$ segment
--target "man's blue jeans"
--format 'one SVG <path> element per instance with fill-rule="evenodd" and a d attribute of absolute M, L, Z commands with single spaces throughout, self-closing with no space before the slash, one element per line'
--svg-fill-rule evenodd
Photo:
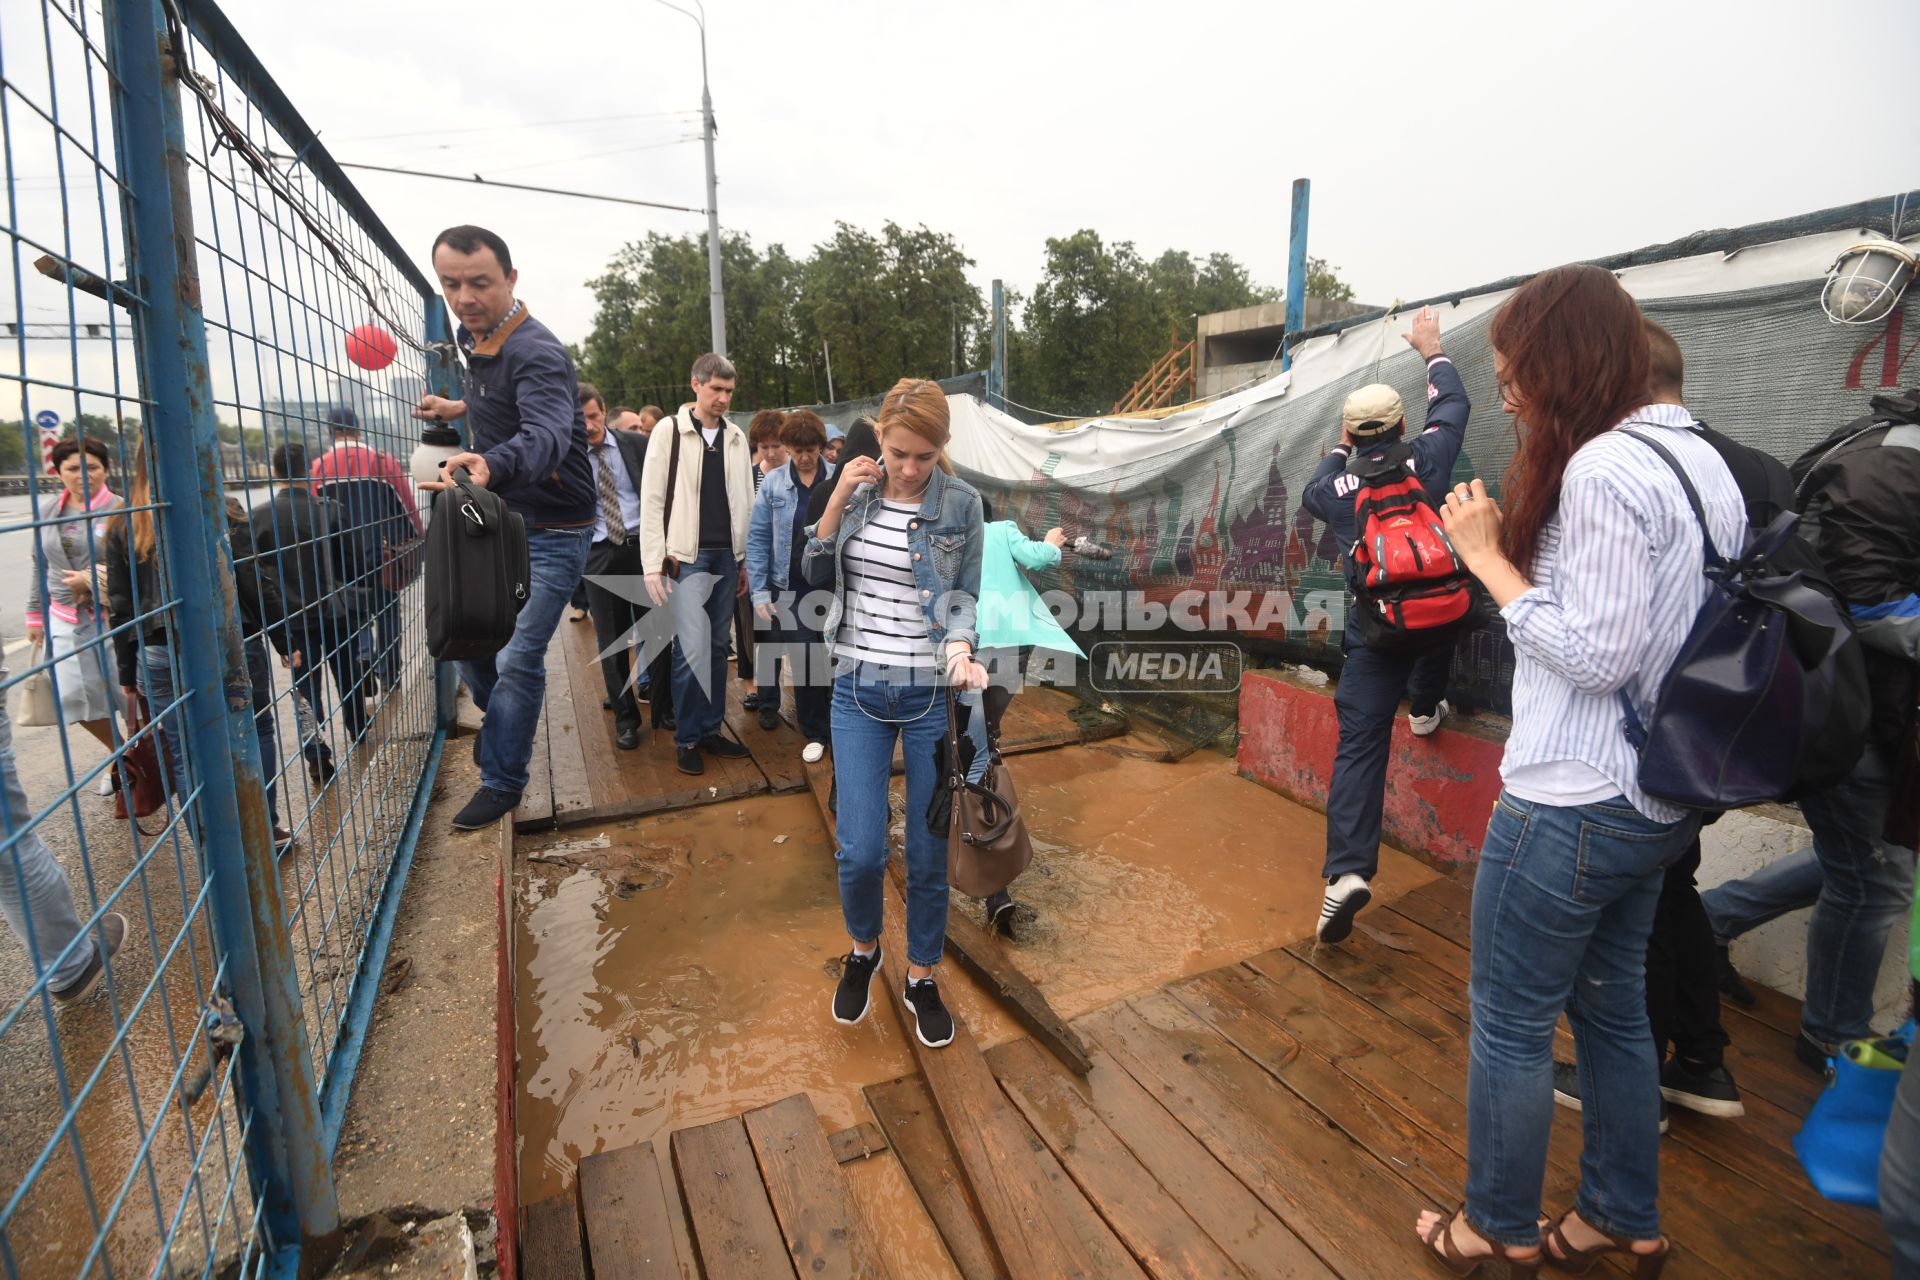
<path fill-rule="evenodd" d="M 715 580 L 702 605 L 708 624 L 706 653 L 687 654 L 684 641 L 677 637 L 673 646 L 672 675 L 676 747 L 695 748 L 701 739 L 721 732 L 727 700 L 727 651 L 737 592 L 739 565 L 731 549 L 702 549 L 695 559 L 683 565 L 675 592 L 690 589 L 692 574 L 712 575 Z M 691 663 L 703 665 L 707 682 L 704 688 Z"/>
<path fill-rule="evenodd" d="M 1583 1108 L 1582 1182 L 1576 1203 L 1581 1218 L 1601 1230 L 1641 1240 L 1658 1236 L 1658 1070 L 1647 1011 L 1644 961 L 1666 867 L 1680 857 L 1699 828 L 1697 817 L 1670 824 L 1651 822 L 1620 797 L 1601 803 L 1565 808 L 1536 804 L 1502 792 L 1490 820 L 1474 888 L 1470 986 L 1472 1022 L 1468 1086 L 1469 1164 L 1466 1204 L 1469 1221 L 1485 1238 L 1518 1248 L 1539 1244 L 1539 1212 L 1553 1111 L 1552 1048 L 1556 1020 L 1564 1009 L 1574 1031 Z"/>
<path fill-rule="evenodd" d="M 0 851 L 0 913 L 28 952 L 35 975 L 45 972 L 49 986 L 56 989 L 72 986 L 95 955 L 96 942 L 82 937 L 83 928 L 67 875 L 37 829 L 25 825 L 35 812 L 19 780 L 12 742 L 12 729 L 4 694 L 0 694 L 0 833 L 18 833 L 10 847 Z"/>
<path fill-rule="evenodd" d="M 1791 855 L 1740 881 L 1730 882 L 1701 894 L 1716 936 L 1722 942 L 1810 902 L 1814 907 L 1807 934 L 1807 978 L 1801 1025 L 1808 1036 L 1826 1045 L 1871 1035 L 1875 988 L 1890 931 L 1911 908 L 1915 874 L 1915 853 L 1880 839 L 1892 791 L 1893 752 L 1884 746 L 1870 745 L 1849 777 L 1828 790 L 1803 800 L 1800 807 L 1813 833 L 1813 852 Z"/>
<path fill-rule="evenodd" d="M 908 964 L 933 966 L 943 957 L 948 905 L 945 841 L 929 831 L 925 818 L 936 786 L 934 751 L 947 729 L 944 694 L 935 670 L 862 663 L 835 679 L 832 706 L 833 759 L 838 793 L 837 826 L 840 894 L 846 928 L 853 940 L 865 942 L 881 937 L 890 821 L 889 793 L 893 752 L 898 738 L 904 758 L 907 785 L 905 834 Z"/>
<path fill-rule="evenodd" d="M 529 530 L 528 538 L 532 580 L 529 598 L 519 613 L 512 638 L 493 658 L 460 662 L 460 670 L 475 703 L 485 714 L 478 752 L 482 785 L 510 795 L 523 792 L 529 780 L 528 765 L 545 695 L 547 647 L 585 567 L 592 532 L 589 528 Z"/>

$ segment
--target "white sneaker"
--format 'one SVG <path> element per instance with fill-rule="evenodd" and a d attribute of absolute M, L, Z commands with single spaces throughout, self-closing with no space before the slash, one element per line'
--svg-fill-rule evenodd
<path fill-rule="evenodd" d="M 1431 714 L 1423 716 L 1409 713 L 1409 721 L 1412 733 L 1417 737 L 1425 737 L 1433 734 L 1450 714 L 1450 704 L 1443 698 Z"/>
<path fill-rule="evenodd" d="M 810 764 L 816 763 L 823 759 L 827 748 L 823 743 L 816 741 L 809 741 L 803 749 L 802 755 L 803 762 Z"/>
<path fill-rule="evenodd" d="M 1357 874 L 1348 873 L 1330 883 L 1325 893 L 1317 934 L 1320 942 L 1334 943 L 1342 941 L 1350 935 L 1354 918 L 1360 908 L 1369 903 L 1371 895 L 1368 881 Z"/>

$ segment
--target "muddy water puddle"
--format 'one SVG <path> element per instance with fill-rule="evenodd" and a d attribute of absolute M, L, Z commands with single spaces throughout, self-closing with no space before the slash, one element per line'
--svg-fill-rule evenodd
<path fill-rule="evenodd" d="M 909 1049 L 885 1006 L 855 1029 L 832 1023 L 827 1007 L 846 943 L 831 847 L 812 797 L 801 792 L 680 811 L 522 844 L 517 931 L 521 1199 L 530 1203 L 566 1190 L 583 1156 L 651 1139 L 663 1161 L 671 1131 L 731 1116 L 804 1090 L 830 1131 L 870 1119 L 861 1090 L 914 1069 Z M 1019 965 L 1068 1019 L 1124 997 L 1310 934 L 1319 909 L 1323 819 L 1235 775 L 1231 759 L 1209 752 L 1172 765 L 1096 745 L 1027 754 L 1010 759 L 1037 857 L 1012 890 L 1019 905 L 1013 949 Z M 952 1274 L 895 1160 L 847 1165 L 870 1223 L 892 1258 L 925 1258 L 923 1276 Z M 1018 1030 L 951 959 L 941 970 L 944 991 L 985 1048 L 1012 1037 Z M 1384 850 L 1377 892 L 1392 896 L 1434 874 L 1406 856 Z"/>

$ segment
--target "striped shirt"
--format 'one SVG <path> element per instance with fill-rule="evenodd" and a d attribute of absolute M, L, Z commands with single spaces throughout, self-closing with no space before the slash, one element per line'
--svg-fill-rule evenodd
<path fill-rule="evenodd" d="M 1658 454 L 1616 429 L 1582 446 L 1567 466 L 1557 512 L 1545 525 L 1529 578 L 1535 585 L 1501 610 L 1517 654 L 1513 691 L 1514 722 L 1502 765 L 1502 780 L 1517 797 L 1563 807 L 1624 795 L 1635 809 L 1656 822 L 1678 822 L 1687 811 L 1647 797 L 1637 783 L 1638 757 L 1624 736 L 1617 690 L 1626 689 L 1643 721 L 1707 594 L 1700 532 L 1679 482 Z M 1679 460 L 1699 493 L 1717 549 L 1728 556 L 1740 553 L 1747 533 L 1745 505 L 1730 473 L 1711 446 L 1689 429 L 1695 419 L 1678 405 L 1648 405 L 1619 424 L 1660 441 Z"/>
<path fill-rule="evenodd" d="M 845 607 L 836 636 L 836 648 L 855 660 L 911 667 L 937 666 L 926 617 L 909 550 L 908 523 L 919 514 L 919 505 L 882 501 L 872 517 L 848 540 L 843 553 L 843 570 L 846 575 Z"/>

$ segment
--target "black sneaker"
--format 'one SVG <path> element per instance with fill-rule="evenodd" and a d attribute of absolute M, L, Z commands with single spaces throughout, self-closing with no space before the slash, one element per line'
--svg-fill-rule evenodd
<path fill-rule="evenodd" d="M 1815 1040 L 1802 1030 L 1796 1038 L 1795 1049 L 1795 1056 L 1803 1065 L 1823 1075 L 1827 1069 L 1829 1060 L 1833 1057 L 1836 1051 L 1835 1047 Z"/>
<path fill-rule="evenodd" d="M 760 709 L 762 705 L 761 695 L 756 691 L 742 696 L 742 706 L 744 710 L 756 711 Z"/>
<path fill-rule="evenodd" d="M 701 739 L 698 745 L 700 750 L 710 752 L 722 758 L 735 759 L 748 757 L 751 753 L 748 748 L 719 734 L 713 734 Z"/>
<path fill-rule="evenodd" d="M 1738 1090 L 1724 1064 L 1697 1071 L 1677 1057 L 1667 1064 L 1661 1075 L 1661 1091 L 1664 1099 L 1672 1104 L 1709 1116 L 1729 1118 L 1744 1115 L 1744 1107 Z"/>
<path fill-rule="evenodd" d="M 780 713 L 778 707 L 763 702 L 757 712 L 759 725 L 763 730 L 770 731 L 778 729 L 781 722 Z"/>
<path fill-rule="evenodd" d="M 904 990 L 905 998 L 914 1015 L 915 1033 L 921 1043 L 930 1048 L 944 1047 L 954 1039 L 955 1027 L 952 1015 L 944 1006 L 933 978 L 907 981 Z"/>
<path fill-rule="evenodd" d="M 332 760 L 329 756 L 316 756 L 306 760 L 306 769 L 311 782 L 316 786 L 324 786 L 334 778 L 336 770 Z"/>
<path fill-rule="evenodd" d="M 698 747 L 676 746 L 676 766 L 683 774 L 697 775 L 704 773 L 704 761 Z"/>
<path fill-rule="evenodd" d="M 93 955 L 79 977 L 65 987 L 49 988 L 49 994 L 60 1004 L 71 1004 L 84 999 L 98 988 L 106 971 L 107 963 L 122 948 L 128 932 L 127 918 L 117 912 L 109 912 L 101 918 L 94 939 Z"/>
<path fill-rule="evenodd" d="M 835 1021 L 844 1025 L 857 1025 L 866 1017 L 871 1007 L 871 982 L 881 963 L 882 951 L 877 944 L 875 950 L 865 957 L 851 951 L 846 958 L 843 971 L 832 1002 L 832 1013 Z"/>
<path fill-rule="evenodd" d="M 494 824 L 517 808 L 521 800 L 521 793 L 500 791 L 483 785 L 474 794 L 465 807 L 456 814 L 451 825 L 457 830 L 475 830 Z"/>
<path fill-rule="evenodd" d="M 1577 1065 L 1556 1060 L 1553 1064 L 1554 1100 L 1557 1105 L 1576 1112 L 1583 1111 Z M 1659 1103 L 1659 1117 L 1658 1132 L 1664 1135 L 1669 1131 L 1670 1119 L 1667 1099 L 1663 1095 Z"/>
<path fill-rule="evenodd" d="M 1716 944 L 1716 964 L 1718 975 L 1718 985 L 1720 992 L 1742 1006 L 1750 1008 L 1756 1004 L 1756 996 L 1732 964 L 1728 946 Z"/>

